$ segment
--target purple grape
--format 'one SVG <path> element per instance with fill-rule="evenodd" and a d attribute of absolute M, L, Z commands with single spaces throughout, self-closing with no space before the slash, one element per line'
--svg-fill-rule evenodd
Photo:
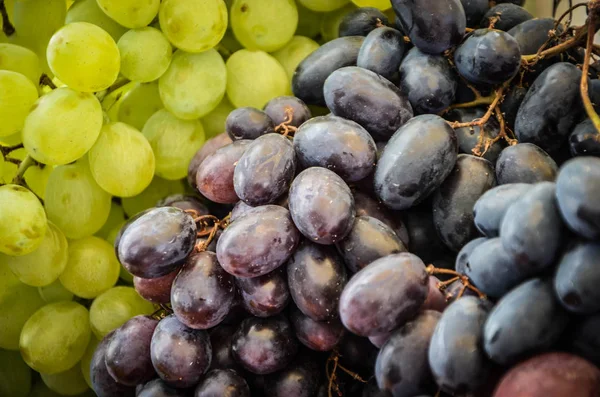
<path fill-rule="evenodd" d="M 90 364 L 90 376 L 92 388 L 98 397 L 131 397 L 135 396 L 135 388 L 118 383 L 109 373 L 105 361 L 107 348 L 114 333 L 115 332 L 111 332 L 99 343 L 92 357 Z"/>
<path fill-rule="evenodd" d="M 241 295 L 244 308 L 253 315 L 259 317 L 267 317 L 275 315 L 281 312 L 287 305 L 290 299 L 290 293 L 284 268 L 279 268 L 265 275 L 253 278 L 237 278 L 235 282 Z"/>
<path fill-rule="evenodd" d="M 216 369 L 208 372 L 202 381 L 198 385 L 194 393 L 194 397 L 250 397 L 251 395 L 249 387 L 246 381 L 235 371 L 231 369 Z"/>
<path fill-rule="evenodd" d="M 265 397 L 312 397 L 317 393 L 320 382 L 321 369 L 313 357 L 299 356 L 296 360 L 284 369 L 280 371 L 270 375 L 265 378 Z"/>
<path fill-rule="evenodd" d="M 187 395 L 186 390 L 177 389 L 166 384 L 163 380 L 159 379 L 155 379 L 140 387 L 137 392 L 136 397 L 186 397 Z"/>
<path fill-rule="evenodd" d="M 171 290 L 173 282 L 180 270 L 178 267 L 176 270 L 162 277 L 150 279 L 146 279 L 134 276 L 134 286 L 139 295 L 150 302 L 158 304 L 165 304 L 170 303 Z"/>
<path fill-rule="evenodd" d="M 438 283 L 441 281 L 436 277 L 430 275 L 428 285 L 428 292 L 427 297 L 421 309 L 422 310 L 432 310 L 442 312 L 446 309 L 447 305 L 446 298 L 444 294 L 443 294 L 438 287 Z"/>
<path fill-rule="evenodd" d="M 210 338 L 212 350 L 212 357 L 210 369 L 229 369 L 227 368 L 237 369 L 238 365 L 233 358 L 231 352 L 231 348 L 233 336 L 236 331 L 236 327 L 227 325 L 222 325 L 222 324 L 210 330 Z"/>
<path fill-rule="evenodd" d="M 187 194 L 176 194 L 167 197 L 159 201 L 156 206 L 161 207 L 170 206 L 178 208 L 185 211 L 188 210 L 192 210 L 196 211 L 200 215 L 208 215 L 209 211 L 199 198 L 193 195 Z"/>
<path fill-rule="evenodd" d="M 212 154 L 217 150 L 233 142 L 225 132 L 224 132 L 206 141 L 202 147 L 198 150 L 190 162 L 188 169 L 187 181 L 192 188 L 196 188 L 196 176 L 198 168 L 205 158 Z"/>
<path fill-rule="evenodd" d="M 274 128 L 275 126 L 272 119 L 264 112 L 258 109 L 250 107 L 243 107 L 232 110 L 227 117 L 225 125 L 225 129 L 228 135 L 233 141 L 245 139 L 253 140 L 263 135 L 274 132 Z"/>
<path fill-rule="evenodd" d="M 302 344 L 311 349 L 317 351 L 330 351 L 340 342 L 344 334 L 344 329 L 339 319 L 335 319 L 328 321 L 318 322 L 307 316 L 297 309 L 293 309 L 290 315 L 290 320 L 294 328 L 296 336 Z"/>
<path fill-rule="evenodd" d="M 244 202 L 245 201 L 239 200 L 235 205 L 231 213 L 230 220 L 230 222 L 233 222 L 249 212 L 251 210 L 255 208 L 255 207 L 249 205 Z"/>
<path fill-rule="evenodd" d="M 291 126 L 298 127 L 308 120 L 312 117 L 310 110 L 302 100 L 293 96 L 281 96 L 272 99 L 264 106 L 264 111 L 273 121 L 276 126 L 286 122 Z M 288 120 L 291 113 L 291 120 Z"/>
<path fill-rule="evenodd" d="M 406 225 L 403 221 L 401 213 L 388 210 L 383 204 L 364 193 L 356 190 L 354 193 L 356 216 L 368 216 L 379 220 L 387 225 L 394 231 L 405 247 L 409 247 L 410 240 L 409 231 Z"/>

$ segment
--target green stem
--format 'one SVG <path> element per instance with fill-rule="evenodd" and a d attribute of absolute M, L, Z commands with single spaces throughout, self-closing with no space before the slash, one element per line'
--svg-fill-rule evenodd
<path fill-rule="evenodd" d="M 588 90 L 588 77 L 590 58 L 592 50 L 595 30 L 596 9 L 590 9 L 587 23 L 588 29 L 588 33 L 585 56 L 583 63 L 582 76 L 580 87 L 581 95 L 586 113 L 591 120 L 597 132 L 600 133 L 600 118 L 596 112 L 590 99 Z"/>
<path fill-rule="evenodd" d="M 24 179 L 24 175 L 28 168 L 36 164 L 36 162 L 31 156 L 27 155 L 21 163 L 18 168 L 17 173 L 13 180 L 13 184 L 18 184 L 22 185 L 25 183 Z"/>
<path fill-rule="evenodd" d="M 7 37 L 9 37 L 15 33 L 15 29 L 10 20 L 6 8 L 5 4 L 5 0 L 0 0 L 0 12 L 2 19 L 3 28 L 2 29 L 4 33 Z"/>

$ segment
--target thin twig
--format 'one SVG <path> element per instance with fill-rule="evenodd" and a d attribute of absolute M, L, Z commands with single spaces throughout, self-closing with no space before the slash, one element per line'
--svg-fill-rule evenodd
<path fill-rule="evenodd" d="M 1 146 L 0 144 L 0 153 L 5 157 L 13 151 L 24 147 L 25 146 L 21 143 L 13 146 Z"/>
<path fill-rule="evenodd" d="M 30 156 L 28 154 L 23 160 L 19 166 L 16 176 L 14 178 L 12 183 L 15 184 L 23 185 L 25 183 L 24 179 L 24 175 L 28 168 L 38 163 Z"/>
<path fill-rule="evenodd" d="M 538 62 L 541 59 L 545 58 L 549 58 L 564 52 L 569 49 L 579 44 L 580 41 L 587 35 L 587 30 L 584 26 L 576 29 L 575 36 L 557 45 L 547 49 L 543 51 L 533 55 L 525 55 L 521 57 L 523 65 L 527 66 L 531 66 Z"/>
<path fill-rule="evenodd" d="M 591 120 L 597 132 L 600 133 L 600 118 L 594 108 L 589 96 L 588 83 L 589 78 L 588 77 L 591 52 L 594 38 L 596 15 L 600 7 L 600 3 L 598 0 L 594 0 L 589 3 L 589 14 L 587 20 L 588 37 L 587 38 L 586 49 L 583 64 L 582 76 L 580 86 L 581 95 L 586 113 Z"/>
<path fill-rule="evenodd" d="M 42 74 L 39 81 L 39 85 L 42 86 L 47 86 L 52 89 L 56 89 L 57 87 L 49 76 L 45 74 Z"/>
<path fill-rule="evenodd" d="M 450 269 L 437 268 L 433 265 L 427 265 L 426 271 L 429 275 L 433 275 L 442 274 L 451 275 L 455 277 L 458 277 L 464 286 L 478 294 L 481 299 L 487 299 L 486 295 L 474 286 L 470 281 L 469 277 Z"/>
<path fill-rule="evenodd" d="M 450 122 L 451 127 L 457 129 L 455 128 L 471 127 L 478 126 L 482 126 L 489 120 L 493 113 L 495 108 L 501 102 L 499 101 L 503 98 L 503 94 L 505 87 L 504 85 L 496 90 L 494 94 L 494 98 L 484 116 L 478 119 L 468 122 L 458 123 L 460 122 Z"/>
<path fill-rule="evenodd" d="M 115 91 L 130 83 L 130 81 L 129 80 L 124 78 L 120 78 L 111 86 L 105 90 L 100 92 L 96 93 L 97 99 L 101 102 L 109 95 Z"/>
<path fill-rule="evenodd" d="M 5 4 L 5 0 L 0 0 L 0 12 L 2 19 L 2 25 L 3 23 L 2 29 L 4 33 L 7 37 L 9 37 L 15 33 L 15 28 L 13 24 L 11 22 L 8 15 Z"/>

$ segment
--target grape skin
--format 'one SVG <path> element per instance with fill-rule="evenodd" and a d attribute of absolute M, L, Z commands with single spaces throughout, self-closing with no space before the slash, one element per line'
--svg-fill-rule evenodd
<path fill-rule="evenodd" d="M 599 274 L 596 269 L 596 261 L 600 254 L 600 244 L 589 242 L 582 242 L 567 250 L 559 261 L 554 281 L 554 287 L 558 298 L 562 305 L 568 310 L 575 313 L 591 315 L 599 310 L 598 299 L 595 286 L 599 278 Z"/>
<path fill-rule="evenodd" d="M 499 18 L 494 24 L 494 29 L 505 31 L 508 31 L 514 27 L 528 20 L 534 19 L 532 14 L 531 14 L 522 7 L 515 4 L 505 3 L 507 4 L 501 3 L 489 9 L 484 15 L 480 23 L 482 28 L 486 28 L 490 26 L 490 18 L 497 17 Z"/>
<path fill-rule="evenodd" d="M 259 277 L 251 278 L 236 278 L 235 283 L 242 298 L 242 302 L 245 309 L 254 316 L 261 317 L 268 317 L 279 313 L 284 310 L 290 300 L 290 292 L 287 283 L 287 277 L 283 268 L 279 268 L 270 273 Z"/>
<path fill-rule="evenodd" d="M 388 17 L 375 7 L 360 7 L 346 14 L 342 20 L 339 27 L 339 37 L 350 36 L 367 36 L 370 32 L 383 25 L 389 25 Z"/>
<path fill-rule="evenodd" d="M 302 344 L 311 349 L 317 351 L 330 351 L 340 342 L 345 332 L 344 327 L 338 319 L 334 319 L 329 321 L 316 321 L 307 316 L 297 309 L 293 308 L 290 315 L 290 320 L 295 331 L 295 335 Z"/>
<path fill-rule="evenodd" d="M 521 183 L 509 183 L 492 188 L 484 193 L 476 202 L 473 209 L 474 219 L 474 223 L 478 230 L 486 236 L 491 238 L 499 236 L 501 223 L 507 210 L 514 202 L 525 194 L 532 186 L 531 184 Z"/>
<path fill-rule="evenodd" d="M 523 183 L 530 184 L 545 181 L 551 182 L 555 180 L 558 170 L 556 163 L 546 152 L 539 147 L 531 143 L 519 143 L 519 144 L 505 148 L 500 154 L 496 163 L 496 174 L 499 185 L 518 183 Z"/>
<path fill-rule="evenodd" d="M 194 393 L 194 397 L 202 397 L 223 396 L 227 395 L 229 397 L 249 397 L 251 396 L 249 387 L 245 380 L 235 371 L 231 369 L 227 369 L 223 370 L 211 370 L 198 385 Z"/>
<path fill-rule="evenodd" d="M 370 70 L 393 82 L 397 73 L 405 53 L 405 45 L 402 33 L 393 28 L 385 27 L 380 27 L 371 31 L 366 37 L 360 49 L 357 60 L 357 66 Z"/>
<path fill-rule="evenodd" d="M 195 153 L 190 162 L 188 168 L 187 180 L 191 187 L 196 188 L 196 176 L 198 168 L 205 158 L 212 154 L 222 147 L 223 147 L 233 142 L 232 141 L 227 134 L 223 132 L 212 138 L 208 139 L 200 149 Z"/>
<path fill-rule="evenodd" d="M 225 130 L 230 139 L 235 141 L 236 140 L 246 139 L 253 140 L 258 138 L 263 135 L 275 132 L 274 130 L 275 126 L 273 120 L 263 111 L 250 107 L 243 107 L 231 111 L 227 117 L 225 124 Z"/>

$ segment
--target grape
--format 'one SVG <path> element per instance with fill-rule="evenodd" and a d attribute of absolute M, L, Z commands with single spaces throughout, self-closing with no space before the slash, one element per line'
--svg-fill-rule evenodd
<path fill-rule="evenodd" d="M 598 143 L 600 139 L 591 119 L 586 119 L 575 126 L 569 138 L 569 143 L 571 155 L 574 157 L 581 156 L 591 156 L 600 157 L 600 146 Z"/>
<path fill-rule="evenodd" d="M 376 8 L 370 7 L 362 7 L 354 10 L 345 15 L 339 26 L 339 37 L 350 36 L 367 36 L 371 31 L 383 26 L 390 24 L 385 14 Z"/>
<path fill-rule="evenodd" d="M 197 384 L 209 367 L 212 353 L 210 341 L 206 331 L 190 329 L 179 321 L 176 317 L 172 315 L 160 321 L 154 332 L 152 339 L 150 350 L 153 365 L 160 377 L 168 384 L 180 388 L 190 387 Z"/>
<path fill-rule="evenodd" d="M 353 3 L 360 7 L 373 7 L 377 8 L 381 10 L 387 10 L 391 8 L 392 6 L 390 0 L 352 0 Z"/>
<path fill-rule="evenodd" d="M 143 82 L 150 82 L 157 79 L 164 74 L 171 62 L 172 50 L 170 43 L 160 30 L 150 27 L 135 29 L 129 31 L 122 36 L 117 43 L 121 58 L 121 73 L 127 78 L 132 81 Z"/>
<path fill-rule="evenodd" d="M 131 29 L 143 27 L 151 23 L 158 13 L 160 4 L 160 0 L 151 0 L 147 1 L 139 0 L 97 0 L 98 4 L 104 13 L 123 26 Z"/>
<path fill-rule="evenodd" d="M 433 54 L 440 54 L 461 41 L 466 27 L 466 17 L 460 0 L 448 0 L 444 1 L 430 0 L 415 2 L 407 0 L 391 0 L 394 10 L 412 43 L 423 52 Z"/>
<path fill-rule="evenodd" d="M 318 322 L 307 316 L 297 309 L 293 309 L 289 317 L 295 331 L 295 335 L 301 343 L 312 350 L 321 351 L 331 351 L 340 342 L 344 333 L 344 328 L 339 320 L 335 319 L 328 321 Z"/>
<path fill-rule="evenodd" d="M 288 210 L 278 206 L 270 205 L 263 207 L 259 207 L 261 210 L 249 214 L 237 220 L 225 229 L 217 244 L 217 255 L 220 265 L 229 273 L 237 277 L 244 277 L 249 278 L 261 276 L 276 269 L 288 260 L 299 243 L 300 234 L 293 223 Z"/>
<path fill-rule="evenodd" d="M 27 48 L 12 44 L 6 43 L 4 44 L 0 44 L 0 70 L 4 70 L 16 72 L 21 74 L 28 78 L 36 87 L 39 82 L 41 73 L 39 56 Z M 25 86 L 25 84 L 22 84 L 19 79 L 18 84 Z M 22 93 L 23 97 L 26 97 L 26 93 Z M 12 100 L 10 105 L 15 105 Z M 2 107 L 6 106 L 3 102 Z M 32 90 L 28 89 L 26 90 L 29 92 Z"/>
<path fill-rule="evenodd" d="M 457 142 L 456 135 L 450 126 L 438 116 L 432 115 L 422 115 L 413 118 L 400 128 L 389 141 L 377 165 L 374 179 L 375 191 L 380 200 L 389 207 L 395 209 L 406 209 L 420 203 L 436 189 L 437 189 L 451 172 L 457 158 Z"/>
<path fill-rule="evenodd" d="M 137 196 L 122 199 L 122 204 L 126 215 L 131 217 L 145 210 L 156 206 L 157 202 L 169 195 L 174 194 L 182 193 L 186 190 L 181 181 L 169 181 L 155 176 L 149 186 Z"/>
<path fill-rule="evenodd" d="M 118 121 L 128 124 L 141 131 L 149 118 L 159 110 L 164 108 L 160 97 L 157 83 L 140 83 L 136 85 L 123 96 L 118 105 Z"/>
<path fill-rule="evenodd" d="M 24 176 L 25 181 L 32 192 L 36 194 L 39 198 L 45 199 L 46 190 L 48 179 L 54 168 L 54 166 L 48 165 L 41 165 L 31 166 L 25 171 Z M 2 165 L 0 165 L 0 170 L 2 169 Z"/>
<path fill-rule="evenodd" d="M 36 371 L 48 374 L 54 374 L 65 371 L 73 367 L 83 357 L 91 335 L 89 317 L 87 309 L 76 302 L 59 302 L 47 305 L 35 312 L 27 321 L 23 327 L 20 337 L 19 346 L 22 355 L 27 364 Z"/>
<path fill-rule="evenodd" d="M 588 360 L 597 366 L 600 361 L 600 350 L 598 347 L 600 344 L 599 336 L 600 318 L 600 314 L 593 314 L 593 315 L 582 317 L 571 323 L 570 328 L 565 334 L 564 338 L 566 342 L 568 350 Z"/>
<path fill-rule="evenodd" d="M 261 208 L 261 207 L 256 208 L 249 205 L 240 200 L 236 204 L 233 208 L 231 212 L 230 222 L 234 222 L 234 221 L 251 212 L 254 212 L 254 210 L 259 211 L 264 211 L 267 207 L 266 206 Z"/>
<path fill-rule="evenodd" d="M 58 279 L 50 284 L 42 287 L 38 287 L 38 291 L 41 298 L 47 303 L 53 303 L 63 301 L 69 301 L 73 300 L 73 294 L 62 285 Z"/>
<path fill-rule="evenodd" d="M 356 216 L 368 216 L 379 220 L 388 226 L 394 231 L 405 247 L 408 247 L 410 242 L 409 231 L 402 219 L 398 214 L 393 213 L 383 206 L 383 204 L 366 194 L 356 190 L 354 193 Z M 416 231 L 416 228 L 410 231 Z M 433 232 L 435 234 L 434 229 Z"/>
<path fill-rule="evenodd" d="M 600 235 L 600 223 L 599 218 L 600 208 L 596 199 L 600 190 L 600 160 L 592 157 L 580 157 L 566 163 L 562 168 L 557 179 L 556 194 L 558 204 L 562 218 L 568 227 L 581 236 L 591 239 L 597 239 Z"/>
<path fill-rule="evenodd" d="M 241 157 L 235 167 L 233 180 L 235 191 L 238 197 L 249 205 L 258 206 L 273 203 L 288 190 L 291 183 L 294 178 L 296 167 L 296 158 L 293 146 L 289 139 L 278 134 L 271 133 L 260 137 L 253 141 Z"/>
<path fill-rule="evenodd" d="M 155 158 L 150 145 L 143 135 L 137 130 L 123 123 L 118 122 L 104 125 L 101 134 L 89 153 L 89 162 L 91 171 L 97 183 L 106 191 L 116 196 L 129 197 L 139 194 L 151 183 L 155 168 Z"/>
<path fill-rule="evenodd" d="M 242 298 L 242 303 L 246 311 L 257 317 L 268 317 L 280 313 L 287 305 L 290 300 L 290 292 L 287 283 L 287 279 L 284 268 L 280 268 L 269 273 L 259 277 L 251 278 L 236 278 L 235 283 Z"/>
<path fill-rule="evenodd" d="M 221 370 L 217 369 L 209 372 L 205 377 L 198 385 L 195 390 L 194 397 L 218 397 L 227 395 L 229 397 L 249 397 L 251 396 L 249 387 L 245 380 L 238 373 L 231 369 L 227 369 Z"/>
<path fill-rule="evenodd" d="M 299 357 L 287 367 L 283 370 L 265 377 L 265 397 L 293 396 L 302 397 L 314 397 L 320 385 L 321 369 L 314 357 L 306 354 Z"/>
<path fill-rule="evenodd" d="M 90 388 L 94 388 L 93 387 L 90 375 L 90 365 L 94 354 L 100 342 L 93 334 L 85 352 L 79 364 L 79 369 L 83 376 L 85 381 Z"/>
<path fill-rule="evenodd" d="M 74 22 L 87 22 L 98 26 L 111 35 L 115 42 L 128 30 L 112 19 L 101 10 L 96 0 L 77 0 L 67 11 L 65 23 L 68 24 Z"/>
<path fill-rule="evenodd" d="M 38 248 L 30 253 L 20 256 L 11 256 L 0 253 L 0 264 L 10 267 L 11 271 L 15 274 L 20 281 L 28 285 L 39 287 L 48 285 L 54 282 L 64 270 L 67 264 L 68 251 L 67 248 L 67 241 L 63 233 L 52 223 L 48 221 L 48 228 L 42 242 Z"/>
<path fill-rule="evenodd" d="M 176 270 L 161 277 L 150 279 L 146 279 L 138 277 L 134 277 L 133 280 L 134 286 L 139 295 L 150 302 L 160 304 L 165 304 L 170 303 L 172 284 L 180 269 L 176 269 Z"/>
<path fill-rule="evenodd" d="M 30 369 L 23 360 L 18 352 L 0 350 L 0 394 L 4 396 L 19 397 L 27 397 L 31 388 L 32 375 Z"/>
<path fill-rule="evenodd" d="M 428 281 L 428 292 L 427 297 L 421 309 L 422 310 L 432 310 L 442 312 L 446 309 L 447 305 L 446 298 L 444 294 L 437 285 L 440 285 L 440 281 L 437 277 L 433 276 L 429 276 Z"/>
<path fill-rule="evenodd" d="M 402 33 L 394 29 L 384 26 L 372 30 L 366 37 L 360 49 L 357 60 L 357 66 L 370 70 L 387 79 L 392 81 L 396 76 L 405 53 L 405 45 Z"/>
<path fill-rule="evenodd" d="M 102 189 L 94 180 L 87 161 L 84 159 L 73 164 L 56 167 L 52 172 L 48 180 L 46 195 L 45 206 L 48 218 L 58 226 L 70 240 L 89 236 L 97 232 L 107 220 L 110 212 L 111 204 L 111 196 Z"/>
<path fill-rule="evenodd" d="M 482 126 L 462 127 L 454 129 L 457 137 L 460 151 L 467 154 L 473 154 L 474 150 L 479 153 L 483 152 L 482 157 L 495 165 L 499 156 L 506 146 L 505 141 L 497 138 L 500 131 L 500 125 L 493 117 Z M 450 112 L 444 116 L 447 120 L 462 123 L 470 123 L 471 121 L 483 118 L 486 110 L 479 108 L 466 108 L 464 109 L 457 109 Z"/>
<path fill-rule="evenodd" d="M 555 22 L 553 18 L 536 18 L 534 19 L 530 19 L 520 23 L 508 31 L 508 34 L 514 37 L 518 44 L 522 55 L 527 55 L 536 54 L 539 48 L 549 40 L 549 31 L 554 29 Z M 561 29 L 559 24 L 559 29 Z"/>
<path fill-rule="evenodd" d="M 192 210 L 196 211 L 200 215 L 209 215 L 209 210 L 197 196 L 189 194 L 175 194 L 167 197 L 157 202 L 156 207 L 164 207 L 169 206 L 178 208 L 184 211 L 188 210 Z"/>
<path fill-rule="evenodd" d="M 466 23 L 467 27 L 472 28 L 477 28 L 480 22 L 485 14 L 490 8 L 490 3 L 486 0 L 461 0 L 462 5 L 465 12 L 466 19 Z"/>
<path fill-rule="evenodd" d="M 222 324 L 210 330 L 210 338 L 212 349 L 212 357 L 210 369 L 229 369 L 227 368 L 238 370 L 238 365 L 234 360 L 231 354 L 231 348 L 232 338 L 237 328 L 235 327 Z"/>
<path fill-rule="evenodd" d="M 160 6 L 159 19 L 161 29 L 173 45 L 187 52 L 197 53 L 205 51 L 217 45 L 224 35 L 227 28 L 227 19 L 228 15 L 226 3 L 221 0 L 164 0 Z"/>
<path fill-rule="evenodd" d="M 263 135 L 274 132 L 275 126 L 272 119 L 264 112 L 255 108 L 249 107 L 241 107 L 230 112 L 225 121 L 225 130 L 232 141 L 233 140 L 249 139 L 253 140 Z"/>
<path fill-rule="evenodd" d="M 309 105 L 325 105 L 325 100 L 323 92 L 323 88 L 325 81 L 330 74 L 341 67 L 356 65 L 358 54 L 364 38 L 351 36 L 333 40 L 323 45 L 308 56 L 298 65 L 292 80 L 292 88 L 294 95 Z"/>
<path fill-rule="evenodd" d="M 48 45 L 47 52 L 48 63 L 53 73 L 63 82 L 73 89 L 84 92 L 93 92 L 105 90 L 114 83 L 118 76 L 120 65 L 120 59 L 118 47 L 111 36 L 107 32 L 95 25 L 85 22 L 73 22 L 58 30 L 52 37 Z"/>
<path fill-rule="evenodd" d="M 208 139 L 205 143 L 195 154 L 188 167 L 187 181 L 192 188 L 196 188 L 196 174 L 200 165 L 207 157 L 223 147 L 233 142 L 232 141 L 227 134 L 223 132 L 212 138 Z M 234 165 L 231 169 L 231 179 L 232 177 Z"/>
<path fill-rule="evenodd" d="M 325 14 L 321 12 L 317 12 L 305 7 L 299 0 L 296 4 L 298 12 L 298 25 L 295 34 L 301 36 L 307 37 L 313 39 L 317 38 L 319 36 L 321 24 L 324 18 Z"/>
<path fill-rule="evenodd" d="M 474 219 L 475 225 L 479 231 L 488 237 L 499 237 L 500 227 L 505 214 L 510 206 L 518 199 L 531 189 L 532 185 L 523 183 L 509 183 L 491 189 L 483 194 L 476 202 L 473 209 Z"/>
<path fill-rule="evenodd" d="M 508 31 L 514 27 L 525 21 L 532 19 L 534 17 L 528 11 L 518 5 L 507 3 L 499 4 L 489 9 L 484 15 L 480 23 L 482 28 L 486 28 L 490 26 L 492 21 L 491 18 L 495 18 L 494 29 L 504 31 Z"/>
<path fill-rule="evenodd" d="M 41 374 L 42 379 L 49 389 L 63 395 L 77 395 L 82 393 L 89 389 L 88 385 L 84 378 L 79 365 L 75 365 L 75 366 L 66 371 L 54 374 Z"/>
<path fill-rule="evenodd" d="M 243 49 L 236 52 L 228 59 L 226 64 L 227 74 L 227 95 L 232 104 L 237 107 L 250 106 L 261 109 L 270 99 L 280 96 L 290 94 L 289 80 L 284 68 L 274 57 L 262 51 L 252 51 Z"/>
<path fill-rule="evenodd" d="M 505 149 L 501 152 L 496 164 L 496 174 L 499 184 L 528 183 L 534 183 L 546 181 L 554 181 L 558 172 L 558 168 L 555 162 L 546 152 L 536 145 L 529 143 L 521 143 Z"/>
<path fill-rule="evenodd" d="M 136 397 L 182 397 L 187 396 L 182 389 L 177 389 L 170 386 L 159 378 L 157 378 L 149 382 L 144 385 L 138 385 L 138 388 L 136 388 Z"/>
<path fill-rule="evenodd" d="M 110 232 L 115 228 L 123 224 L 126 216 L 122 205 L 112 200 L 110 210 L 108 217 L 106 221 L 101 228 L 95 235 L 106 239 Z"/>
<path fill-rule="evenodd" d="M 310 38 L 302 36 L 294 36 L 280 49 L 272 53 L 272 56 L 282 65 L 286 72 L 290 81 L 292 80 L 295 71 L 298 65 L 310 54 L 319 48 L 319 44 Z"/>
<path fill-rule="evenodd" d="M 131 318 L 137 315 L 148 315 L 154 312 L 154 306 L 140 297 L 132 287 L 117 286 L 110 289 L 97 297 L 93 302 L 90 308 L 90 321 L 92 330 L 97 338 L 102 338 L 119 327 Z"/>
<path fill-rule="evenodd" d="M 271 119 L 276 126 L 285 123 L 291 126 L 298 127 L 313 117 L 310 110 L 303 101 L 298 98 L 291 96 L 280 96 L 269 101 L 264 107 L 264 111 Z"/>
<path fill-rule="evenodd" d="M 204 126 L 205 132 L 207 138 L 213 138 L 225 131 L 226 120 L 228 116 L 235 108 L 231 104 L 225 95 L 219 104 L 219 105 L 201 119 L 202 125 Z"/>
<path fill-rule="evenodd" d="M 503 101 L 500 106 L 500 109 L 504 117 L 505 122 L 507 127 L 514 129 L 515 122 L 518 112 L 520 106 L 523 100 L 527 93 L 528 89 L 524 87 L 517 87 L 512 88 L 506 95 Z"/>
<path fill-rule="evenodd" d="M 403 92 L 406 93 L 409 101 L 416 114 L 438 113 L 448 107 L 454 102 L 458 84 L 458 77 L 446 58 L 440 55 L 432 55 L 424 53 L 415 47 L 409 51 L 400 66 L 400 87 Z M 422 83 L 425 78 L 428 84 Z"/>
<path fill-rule="evenodd" d="M 567 250 L 559 262 L 554 281 L 554 287 L 559 300 L 564 307 L 570 311 L 579 314 L 592 314 L 598 311 L 598 300 L 595 296 L 596 292 L 595 286 L 598 275 L 595 264 L 600 252 L 600 245 L 589 242 L 582 242 Z"/>
<path fill-rule="evenodd" d="M 405 253 L 399 253 L 378 259 L 352 277 L 342 292 L 339 305 L 340 317 L 345 327 L 356 334 L 363 336 L 370 336 L 389 332 L 403 325 L 417 313 L 426 299 L 428 292 L 428 278 L 423 262 L 413 254 Z"/>
<path fill-rule="evenodd" d="M 283 369 L 292 361 L 298 350 L 298 343 L 289 322 L 282 315 L 266 318 L 250 318 L 243 321 L 234 335 L 231 348 L 234 359 L 250 372 L 260 375 L 269 374 Z"/>
<path fill-rule="evenodd" d="M 340 8 L 330 12 L 326 13 L 323 17 L 320 28 L 321 38 L 322 42 L 328 42 L 340 37 L 339 34 L 339 28 L 341 23 L 346 15 L 357 9 L 356 5 L 352 3 L 348 3 L 348 4 Z"/>
<path fill-rule="evenodd" d="M 316 167 L 326 168 L 336 173 L 348 183 L 354 182 L 364 179 L 373 171 L 376 160 L 376 143 L 366 130 L 354 121 L 335 116 L 323 116 L 314 118 L 302 124 L 294 137 L 294 148 L 299 161 L 303 168 Z"/>
<path fill-rule="evenodd" d="M 428 360 L 428 353 L 432 336 L 441 316 L 437 311 L 424 311 L 412 321 L 393 333 L 389 339 L 379 352 L 375 366 L 375 375 L 379 388 L 389 391 L 396 397 L 411 397 L 423 393 L 429 392 L 433 385 L 431 372 Z"/>
<path fill-rule="evenodd" d="M 299 3 L 303 6 L 313 11 L 323 12 L 327 12 L 335 10 L 340 8 L 350 2 L 350 0 L 299 0 Z"/>
<path fill-rule="evenodd" d="M 179 118 L 189 120 L 200 118 L 207 115 L 216 108 L 223 98 L 226 90 L 226 83 L 228 79 L 228 71 L 223 60 L 217 51 L 213 48 L 198 54 L 187 53 L 181 50 L 174 52 L 170 66 L 159 80 L 159 88 L 160 96 L 166 109 Z M 163 3 L 163 8 L 168 7 L 169 1 Z M 221 2 L 221 0 L 213 0 Z"/>
<path fill-rule="evenodd" d="M 0 186 L 0 253 L 13 256 L 19 256 L 29 254 L 38 248 L 44 240 L 47 228 L 47 224 L 46 215 L 41 204 L 36 196 L 30 191 L 25 188 L 18 185 L 9 184 Z"/>
<path fill-rule="evenodd" d="M 27 115 L 31 107 L 37 99 L 38 95 L 35 85 L 25 76 L 19 73 L 9 70 L 0 70 L 0 117 L 3 121 L 0 127 L 0 137 L 8 136 L 17 133 L 22 129 Z M 5 57 L 1 52 L 0 56 Z"/>
<path fill-rule="evenodd" d="M 91 359 L 89 368 L 90 376 L 90 380 L 92 384 L 92 388 L 98 397 L 111 397 L 115 396 L 124 397 L 133 397 L 136 395 L 135 388 L 123 385 L 116 382 L 109 373 L 105 361 L 107 348 L 113 333 L 109 334 L 100 342 Z"/>

